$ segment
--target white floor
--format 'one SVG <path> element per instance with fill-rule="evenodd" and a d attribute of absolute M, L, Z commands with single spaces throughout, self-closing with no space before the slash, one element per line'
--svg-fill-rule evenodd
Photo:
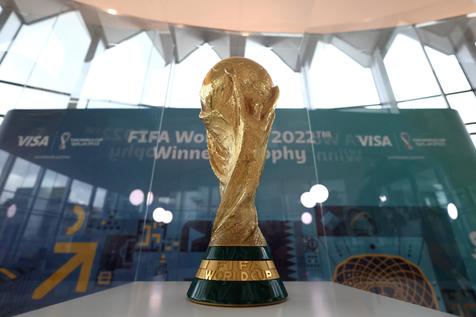
<path fill-rule="evenodd" d="M 249 308 L 226 308 L 205 306 L 191 303 L 187 299 L 185 295 L 190 282 L 135 282 L 129 284 L 79 298 L 20 315 L 24 317 L 58 317 L 62 316 L 73 317 L 150 317 L 233 317 L 238 316 L 255 317 L 283 317 L 287 316 L 296 317 L 306 316 L 329 317 L 368 317 L 372 316 L 399 317 L 454 316 L 410 304 L 329 282 L 289 282 L 285 283 L 289 296 L 285 303 L 269 306 Z"/>

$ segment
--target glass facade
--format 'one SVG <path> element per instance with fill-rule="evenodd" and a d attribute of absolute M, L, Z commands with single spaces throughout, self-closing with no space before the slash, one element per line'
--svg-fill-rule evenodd
<path fill-rule="evenodd" d="M 210 239 L 212 222 L 220 200 L 217 181 L 209 166 L 204 127 L 199 118 L 201 82 L 208 70 L 222 58 L 241 55 L 263 64 L 281 93 L 268 146 L 267 159 L 256 200 L 261 229 L 269 244 L 281 278 L 287 281 L 331 281 L 461 316 L 476 315 L 476 187 L 475 178 L 476 150 L 471 140 L 476 141 L 476 54 L 474 17 L 458 17 L 423 25 L 330 34 L 247 34 L 159 23 L 111 15 L 82 5 L 53 0 L 48 10 L 20 10 L 13 1 L 0 1 L 0 186 L 0 316 L 9 316 L 133 281 L 191 281 Z"/>

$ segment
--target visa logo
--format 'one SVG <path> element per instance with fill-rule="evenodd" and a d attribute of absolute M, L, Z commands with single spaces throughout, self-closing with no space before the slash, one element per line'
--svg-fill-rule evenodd
<path fill-rule="evenodd" d="M 35 147 L 48 146 L 49 142 L 49 136 L 18 136 L 18 146 L 23 147 Z"/>
<path fill-rule="evenodd" d="M 360 144 L 365 147 L 380 147 L 393 146 L 389 137 L 385 135 L 356 135 L 357 138 Z"/>

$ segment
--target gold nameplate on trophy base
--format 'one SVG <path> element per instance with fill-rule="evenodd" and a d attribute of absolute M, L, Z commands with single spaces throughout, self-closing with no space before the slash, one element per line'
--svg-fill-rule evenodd
<path fill-rule="evenodd" d="M 257 281 L 277 279 L 279 276 L 273 261 L 232 261 L 222 260 L 224 261 L 216 260 L 202 260 L 201 264 L 197 272 L 195 277 L 200 279 L 209 280 L 234 281 Z"/>

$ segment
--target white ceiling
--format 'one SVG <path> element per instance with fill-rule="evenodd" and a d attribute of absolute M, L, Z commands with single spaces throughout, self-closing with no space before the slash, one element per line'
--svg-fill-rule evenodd
<path fill-rule="evenodd" d="M 419 23 L 476 12 L 476 4 L 471 0 L 128 0 L 79 0 L 77 1 L 94 6 L 104 10 L 115 9 L 121 15 L 133 16 L 155 21 L 243 32 L 286 33 L 327 33 L 380 28 Z"/>

